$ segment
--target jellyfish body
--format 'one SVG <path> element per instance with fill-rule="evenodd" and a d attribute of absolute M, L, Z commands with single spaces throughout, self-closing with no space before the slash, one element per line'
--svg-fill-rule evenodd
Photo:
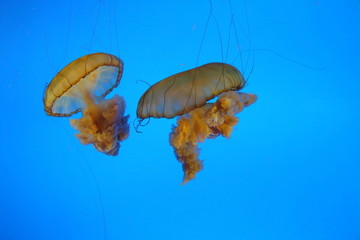
<path fill-rule="evenodd" d="M 144 119 L 149 117 L 160 118 L 160 117 L 171 118 L 178 116 L 177 125 L 170 134 L 170 143 L 173 147 L 177 159 L 182 165 L 184 174 L 183 183 L 187 182 L 195 177 L 196 173 L 200 171 L 203 167 L 202 161 L 198 158 L 199 150 L 197 143 L 202 142 L 208 138 L 214 138 L 220 135 L 229 138 L 233 128 L 238 123 L 238 118 L 234 116 L 248 106 L 255 102 L 257 98 L 256 95 L 239 92 L 236 92 L 244 87 L 245 81 L 241 73 L 234 67 L 228 64 L 222 63 L 211 63 L 183 72 L 171 76 L 153 85 L 143 94 L 138 103 L 137 114 L 140 122 Z M 208 103 L 207 101 L 218 96 L 216 103 Z"/>
<path fill-rule="evenodd" d="M 104 97 L 112 91 L 120 82 L 123 70 L 123 62 L 116 56 L 104 53 L 94 53 L 82 57 L 70 63 L 55 76 L 45 90 L 43 99 L 45 112 L 49 115 L 59 117 L 68 117 L 80 111 L 83 113 L 83 117 L 79 119 L 71 119 L 70 123 L 79 133 L 75 136 L 84 144 L 93 144 L 97 150 L 106 154 L 116 156 L 120 146 L 120 142 L 127 138 L 129 131 L 129 126 L 127 122 L 129 116 L 124 116 L 125 106 L 125 102 L 122 97 L 116 95 L 111 99 L 105 100 Z"/>
<path fill-rule="evenodd" d="M 245 82 L 244 78 L 236 68 L 228 64 L 222 63 L 210 63 L 199 67 L 173 75 L 151 86 L 142 96 L 139 101 L 137 109 L 137 114 L 138 118 L 143 119 L 151 117 L 158 118 L 170 118 L 187 113 L 194 109 L 205 105 L 207 101 L 226 91 L 233 90 L 239 90 L 244 86 Z"/>

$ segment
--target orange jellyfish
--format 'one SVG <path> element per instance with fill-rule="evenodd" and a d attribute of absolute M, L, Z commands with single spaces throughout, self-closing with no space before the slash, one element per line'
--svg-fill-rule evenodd
<path fill-rule="evenodd" d="M 214 138 L 220 135 L 229 138 L 233 128 L 238 123 L 238 118 L 233 116 L 256 101 L 257 96 L 253 94 L 249 94 L 237 91 L 245 87 L 245 81 L 239 70 L 229 64 L 221 63 L 210 63 L 199 67 L 173 75 L 151 86 L 141 97 L 138 103 L 137 114 L 140 126 L 143 120 L 151 117 L 156 118 L 172 118 L 176 116 L 180 116 L 177 121 L 177 126 L 174 126 L 170 135 L 170 143 L 173 147 L 177 159 L 182 165 L 184 175 L 183 180 L 183 184 L 194 178 L 197 172 L 203 169 L 202 161 L 198 158 L 200 150 L 196 144 L 208 138 Z M 218 97 L 216 102 L 212 103 L 208 103 L 209 100 Z"/>
<path fill-rule="evenodd" d="M 45 90 L 43 100 L 45 112 L 50 116 L 61 117 L 68 117 L 81 111 L 83 115 L 82 118 L 70 120 L 70 124 L 79 132 L 76 136 L 82 144 L 93 144 L 97 150 L 108 155 L 117 156 L 120 145 L 120 142 L 126 139 L 129 133 L 128 116 L 124 116 L 125 106 L 125 102 L 123 98 L 117 95 L 108 100 L 104 99 L 120 82 L 123 70 L 123 61 L 116 56 L 104 53 L 95 53 L 87 55 L 75 60 L 62 69 L 52 80 Z"/>

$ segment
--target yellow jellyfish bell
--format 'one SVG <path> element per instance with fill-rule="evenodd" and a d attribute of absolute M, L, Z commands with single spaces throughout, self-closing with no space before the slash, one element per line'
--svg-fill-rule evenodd
<path fill-rule="evenodd" d="M 114 55 L 103 53 L 96 53 L 87 55 L 75 60 L 62 69 L 52 80 L 45 90 L 43 100 L 45 112 L 50 116 L 61 117 L 68 117 L 78 112 L 82 111 L 83 117 L 79 119 L 71 119 L 70 122 L 73 127 L 80 132 L 76 135 L 82 144 L 93 144 L 97 150 L 106 154 L 116 156 L 120 146 L 119 142 L 124 140 L 128 137 L 129 131 L 129 126 L 127 122 L 129 116 L 124 116 L 125 106 L 125 102 L 123 98 L 117 95 L 107 101 L 104 97 L 119 85 L 123 70 L 123 61 Z"/>
<path fill-rule="evenodd" d="M 238 120 L 234 115 L 240 112 L 246 107 L 254 103 L 257 99 L 257 95 L 240 92 L 236 92 L 245 86 L 245 81 L 241 73 L 233 66 L 223 63 L 210 63 L 199 67 L 173 75 L 151 86 L 141 97 L 138 103 L 137 114 L 140 123 L 146 118 L 152 117 L 157 118 L 172 118 L 176 116 L 180 116 L 177 121 L 177 125 L 170 134 L 170 144 L 173 146 L 176 157 L 181 164 L 184 172 L 183 184 L 196 177 L 196 173 L 200 171 L 203 167 L 202 161 L 198 157 L 199 153 L 198 142 L 202 142 L 207 138 L 214 138 L 220 135 L 229 138 L 233 128 L 237 124 Z M 208 103 L 207 101 L 216 97 L 219 97 L 215 103 Z"/>
<path fill-rule="evenodd" d="M 205 105 L 207 101 L 226 91 L 241 89 L 245 84 L 244 78 L 236 68 L 228 64 L 222 63 L 210 63 L 199 67 L 173 75 L 151 86 L 142 96 L 139 101 L 137 109 L 137 114 L 138 118 L 143 119 L 151 117 L 158 118 L 170 118 L 187 113 L 194 109 Z"/>

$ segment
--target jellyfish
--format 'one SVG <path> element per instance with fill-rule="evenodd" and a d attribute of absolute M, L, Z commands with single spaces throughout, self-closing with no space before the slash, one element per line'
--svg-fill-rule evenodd
<path fill-rule="evenodd" d="M 139 126 L 141 126 L 143 120 L 151 117 L 156 118 L 173 118 L 178 116 L 177 125 L 173 127 L 170 136 L 170 145 L 174 148 L 174 152 L 177 159 L 181 164 L 184 173 L 183 184 L 193 179 L 199 171 L 203 169 L 203 161 L 199 159 L 199 149 L 198 144 L 209 138 L 215 138 L 220 135 L 229 138 L 234 127 L 238 122 L 238 118 L 234 115 L 240 112 L 246 107 L 254 103 L 258 99 L 255 94 L 241 92 L 237 92 L 244 87 L 246 82 L 238 69 L 231 65 L 224 63 L 209 63 L 204 65 L 173 75 L 158 82 L 150 87 L 141 97 L 138 103 L 137 110 L 137 116 L 139 120 Z M 207 101 L 217 97 L 216 101 L 212 103 Z"/>
<path fill-rule="evenodd" d="M 82 112 L 82 117 L 78 119 L 71 119 L 70 124 L 79 132 L 75 134 L 82 144 L 92 144 L 98 151 L 108 155 L 117 156 L 120 146 L 120 142 L 126 139 L 129 134 L 128 115 L 124 116 L 125 108 L 125 102 L 123 98 L 117 95 L 110 99 L 104 99 L 120 82 L 123 70 L 123 61 L 116 56 L 104 53 L 94 53 L 82 57 L 75 60 L 62 69 L 50 82 L 45 90 L 43 98 L 44 108 L 47 115 L 58 117 L 69 117 L 78 112 Z"/>

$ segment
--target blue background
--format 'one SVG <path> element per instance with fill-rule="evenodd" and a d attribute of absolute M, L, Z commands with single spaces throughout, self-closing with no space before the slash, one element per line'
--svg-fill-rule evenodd
<path fill-rule="evenodd" d="M 0 125 L 0 239 L 8 240 L 137 239 L 240 239 L 248 240 L 267 239 L 360 239 L 360 133 L 359 129 L 360 33 L 360 1 L 354 0 L 236 1 L 232 1 L 232 12 L 227 0 L 213 0 L 213 13 L 218 23 L 218 29 L 213 17 L 209 23 L 200 54 L 199 50 L 210 8 L 207 0 L 160 1 L 27 1 L 16 0 L 0 2 L 1 54 L 1 73 L 0 87 L 3 98 Z M 184 186 L 180 185 L 183 173 L 168 143 L 168 136 L 175 119 L 154 119 L 138 134 L 131 128 L 130 138 L 123 142 L 118 157 L 110 157 L 98 152 L 91 146 L 82 146 L 76 138 L 67 118 L 48 117 L 43 110 L 42 95 L 45 87 L 62 67 L 79 57 L 94 52 L 105 52 L 117 55 L 125 62 L 125 68 L 121 83 L 110 95 L 118 94 L 125 97 L 131 125 L 134 120 L 137 101 L 148 85 L 136 81 L 142 80 L 152 84 L 170 75 L 212 61 L 224 61 L 236 65 L 247 78 L 254 67 L 244 91 L 258 94 L 258 101 L 239 115 L 240 121 L 230 139 L 221 138 L 208 140 L 200 145 L 205 166 L 195 179 Z M 229 36 L 230 20 L 233 15 L 244 62 L 239 57 L 234 30 Z M 229 41 L 229 55 L 224 58 Z"/>

